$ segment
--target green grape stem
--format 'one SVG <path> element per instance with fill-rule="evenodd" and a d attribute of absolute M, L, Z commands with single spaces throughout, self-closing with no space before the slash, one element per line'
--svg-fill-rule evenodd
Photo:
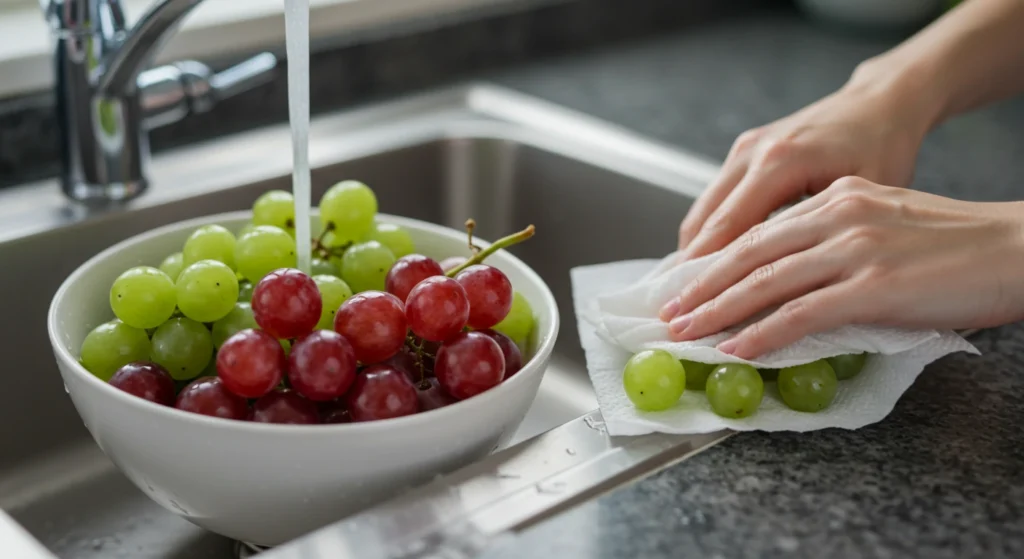
<path fill-rule="evenodd" d="M 494 243 L 476 253 L 464 263 L 448 271 L 446 275 L 449 277 L 453 277 L 463 270 L 473 265 L 481 263 L 489 256 L 499 250 L 507 248 L 525 241 L 533 237 L 536 231 L 535 227 L 531 224 L 523 230 L 495 241 Z"/>
<path fill-rule="evenodd" d="M 351 247 L 353 243 L 349 242 L 339 247 L 329 247 L 324 244 L 324 240 L 327 234 L 335 229 L 334 222 L 329 222 L 318 237 L 312 240 L 313 251 L 317 257 L 326 260 L 332 257 L 341 257 Z"/>
<path fill-rule="evenodd" d="M 475 229 L 476 223 L 474 219 L 471 218 L 466 221 L 465 226 L 467 233 L 467 241 L 468 247 L 473 254 L 476 254 L 480 252 L 481 248 L 473 243 L 473 233 Z"/>
<path fill-rule="evenodd" d="M 420 340 L 414 335 L 410 333 L 407 338 L 407 345 L 414 351 L 416 366 L 420 374 L 420 386 L 425 389 L 426 377 L 426 366 L 424 356 L 428 354 L 424 349 L 422 341 Z"/>

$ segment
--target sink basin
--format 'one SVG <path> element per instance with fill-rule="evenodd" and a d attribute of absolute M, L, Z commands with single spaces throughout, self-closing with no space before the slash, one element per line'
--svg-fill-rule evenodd
<path fill-rule="evenodd" d="M 312 180 L 315 200 L 336 181 L 352 178 L 364 181 L 376 190 L 382 211 L 455 227 L 474 217 L 480 237 L 493 239 L 533 222 L 539 236 L 512 250 L 546 280 L 557 300 L 563 323 L 553 359 L 534 403 L 511 445 L 579 417 L 597 406 L 574 325 L 569 270 L 575 266 L 622 259 L 661 256 L 673 249 L 678 223 L 694 197 L 715 171 L 713 163 L 635 137 L 626 131 L 518 94 L 484 85 L 470 85 L 313 120 L 311 136 Z M 199 529 L 153 503 L 120 474 L 93 443 L 64 392 L 46 338 L 45 317 L 51 297 L 65 276 L 88 258 L 117 241 L 161 225 L 208 214 L 245 209 L 266 189 L 290 187 L 290 136 L 283 125 L 157 156 L 152 165 L 152 190 L 125 209 L 87 210 L 67 205 L 54 181 L 0 191 L 0 259 L 6 271 L 0 279 L 0 310 L 7 319 L 1 342 L 6 361 L 8 389 L 0 393 L 0 422 L 8 427 L 0 451 L 0 507 L 58 557 L 102 557 L 223 559 L 237 552 L 236 543 Z"/>

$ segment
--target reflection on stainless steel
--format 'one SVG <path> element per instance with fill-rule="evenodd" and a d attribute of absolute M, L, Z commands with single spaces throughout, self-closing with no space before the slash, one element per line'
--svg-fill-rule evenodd
<path fill-rule="evenodd" d="M 623 483 L 677 462 L 725 438 L 725 432 L 686 436 L 655 434 L 637 437 L 613 438 L 607 435 L 598 410 L 514 447 L 503 451 L 396 499 L 261 555 L 267 559 L 311 559 L 349 557 L 364 559 L 391 559 L 421 557 L 471 557 L 486 548 L 504 533 L 523 528 Z"/>
<path fill-rule="evenodd" d="M 470 216 L 477 218 L 481 237 L 494 239 L 517 225 L 536 224 L 538 238 L 513 249 L 549 283 L 566 326 L 574 322 L 568 270 L 575 266 L 636 257 L 658 257 L 672 249 L 679 220 L 715 168 L 711 163 L 635 137 L 620 129 L 499 89 L 478 86 L 443 91 L 357 111 L 315 119 L 312 124 L 311 157 L 314 198 L 339 179 L 358 178 L 375 187 L 383 211 L 458 227 Z M 286 124 L 158 156 L 151 165 L 152 189 L 126 208 L 89 208 L 68 202 L 56 180 L 0 191 L 0 260 L 11 273 L 0 274 L 0 289 L 19 296 L 0 298 L 0 313 L 20 319 L 0 337 L 9 370 L 20 371 L 17 390 L 0 391 L 0 423 L 33 427 L 9 433 L 0 449 L 0 506 L 58 556 L 82 559 L 134 556 L 221 559 L 234 555 L 234 542 L 205 532 L 157 506 L 125 479 L 93 444 L 65 394 L 45 334 L 45 313 L 55 289 L 75 267 L 110 244 L 157 226 L 207 214 L 249 208 L 259 194 L 270 188 L 290 188 L 290 136 Z M 513 442 L 522 441 L 582 416 L 597 408 L 574 327 L 563 328 L 539 394 Z M 551 482 L 568 469 L 604 488 L 584 461 L 609 451 L 621 457 L 635 451 L 586 428 L 590 443 L 564 443 L 553 458 L 562 470 L 530 470 Z M 560 498 L 546 497 L 541 501 L 530 500 L 520 512 L 535 518 L 537 504 L 558 504 Z M 497 487 L 506 488 L 525 472 L 501 471 Z M 563 494 L 587 496 L 591 490 L 568 481 Z M 560 484 L 544 483 L 540 493 L 562 491 Z M 487 495 L 483 481 L 476 481 L 472 495 Z M 0 539 L 0 557 L 11 557 L 5 550 Z M 602 457 L 595 464 L 613 464 Z M 700 437 L 687 444 L 701 446 Z"/>
<path fill-rule="evenodd" d="M 127 29 L 121 3 L 117 0 L 41 0 L 45 18 L 53 29 L 55 37 L 56 100 L 62 147 L 62 186 L 65 196 L 88 204 L 130 200 L 147 188 L 148 130 L 177 121 L 189 113 L 209 110 L 214 100 L 226 97 L 260 84 L 269 79 L 277 61 L 272 54 L 264 53 L 220 74 L 213 75 L 209 68 L 199 62 L 189 61 L 144 71 L 154 52 L 181 21 L 202 0 L 162 0 L 140 19 L 132 29 Z"/>

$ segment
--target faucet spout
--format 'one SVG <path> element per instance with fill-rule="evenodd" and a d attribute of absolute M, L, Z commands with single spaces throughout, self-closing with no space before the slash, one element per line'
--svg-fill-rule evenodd
<path fill-rule="evenodd" d="M 172 33 L 191 10 L 200 4 L 203 0 L 162 0 L 135 24 L 119 47 L 109 53 L 103 64 L 97 87 L 98 92 L 105 96 L 112 97 L 121 94 L 134 92 L 139 76 L 151 60 L 158 49 Z M 115 4 L 118 0 L 106 0 Z"/>
<path fill-rule="evenodd" d="M 142 194 L 148 186 L 147 168 L 150 151 L 148 132 L 154 128 L 175 122 L 189 114 L 205 112 L 221 100 L 268 81 L 273 75 L 278 59 L 265 52 L 217 75 L 198 61 L 185 61 L 149 69 L 154 55 L 181 22 L 203 0 L 159 0 L 131 29 L 127 29 L 121 0 L 40 0 L 44 15 L 54 32 L 55 100 L 62 161 L 61 183 L 64 194 L 74 201 L 92 205 L 103 205 L 128 201 Z"/>

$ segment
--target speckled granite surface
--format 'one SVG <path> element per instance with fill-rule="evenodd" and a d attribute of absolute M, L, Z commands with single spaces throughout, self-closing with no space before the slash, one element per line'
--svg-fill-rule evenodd
<path fill-rule="evenodd" d="M 1024 558 L 1024 328 L 1020 324 L 982 333 L 975 341 L 984 356 L 953 355 L 931 365 L 883 422 L 857 431 L 830 430 L 806 434 L 740 434 L 685 462 L 533 527 L 490 553 L 487 558 L 775 558 L 917 558 Z M 888 48 L 894 41 L 839 35 L 786 14 L 718 24 L 693 32 L 496 76 L 498 82 L 618 123 L 660 140 L 721 159 L 738 133 L 784 115 L 840 86 L 859 60 Z M 916 187 L 959 198 L 996 201 L 1024 198 L 1024 98 L 950 121 L 928 139 L 920 156 Z"/>

